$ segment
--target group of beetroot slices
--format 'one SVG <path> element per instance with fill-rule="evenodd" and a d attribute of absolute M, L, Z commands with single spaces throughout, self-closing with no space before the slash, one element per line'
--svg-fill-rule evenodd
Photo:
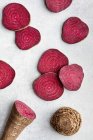
<path fill-rule="evenodd" d="M 38 68 L 38 70 L 41 74 L 42 75 L 33 82 L 33 88 L 37 96 L 38 96 L 42 99 L 47 101 L 51 101 L 57 99 L 62 95 L 64 91 L 64 87 L 69 90 L 71 91 L 75 91 L 79 89 L 81 86 L 84 76 L 83 70 L 82 67 L 76 64 L 69 65 L 69 61 L 67 57 L 63 53 L 56 49 L 50 49 L 46 51 L 45 51 L 39 60 L 37 68 Z"/>
<path fill-rule="evenodd" d="M 89 28 L 87 24 L 83 22 L 80 18 L 76 17 L 71 17 L 67 19 L 64 23 L 62 27 L 62 32 L 61 37 L 63 41 L 69 44 L 74 44 L 79 42 L 86 38 L 89 32 Z M 64 10 L 70 6 L 72 2 L 72 0 L 45 0 L 45 4 L 48 9 L 52 12 L 56 13 L 60 12 Z"/>
<path fill-rule="evenodd" d="M 41 38 L 40 32 L 36 29 L 32 27 L 28 26 L 30 22 L 30 14 L 28 10 L 22 5 L 18 3 L 11 3 L 4 7 L 2 17 L 2 23 L 4 26 L 6 28 L 10 30 L 15 31 L 15 42 L 19 49 L 23 50 L 27 50 L 38 44 L 40 42 Z M 62 32 L 61 37 L 64 42 L 71 44 L 77 43 L 81 41 L 86 38 L 89 32 L 89 28 L 87 24 L 83 22 L 80 18 L 76 17 L 69 17 L 64 23 L 62 27 Z M 72 2 L 72 0 L 45 0 L 45 3 L 49 10 L 53 12 L 59 12 L 67 8 Z"/>
<path fill-rule="evenodd" d="M 22 5 L 18 3 L 12 3 L 8 4 L 8 5 L 4 7 L 2 17 L 2 23 L 4 26 L 6 28 L 10 30 L 15 31 L 15 42 L 19 49 L 26 50 L 27 50 L 38 44 L 40 42 L 41 38 L 40 32 L 36 29 L 32 27 L 28 26 L 30 22 L 30 14 L 28 10 Z"/>

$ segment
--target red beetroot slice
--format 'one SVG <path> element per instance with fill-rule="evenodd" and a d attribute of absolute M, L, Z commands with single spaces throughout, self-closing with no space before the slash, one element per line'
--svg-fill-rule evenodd
<path fill-rule="evenodd" d="M 29 24 L 30 20 L 30 15 L 27 9 L 22 5 L 18 3 L 11 3 L 6 6 L 5 7 L 3 10 L 2 18 L 2 22 L 5 27 L 6 28 L 10 30 L 16 31 L 14 30 L 19 30 L 25 27 Z"/>
<path fill-rule="evenodd" d="M 64 90 L 63 85 L 60 83 L 59 78 L 58 78 L 56 73 L 49 72 L 49 73 L 44 74 L 39 77 L 39 78 L 34 81 L 33 86 L 34 90 L 37 95 L 38 96 L 42 99 L 47 101 L 56 100 L 57 99 L 63 94 Z"/>
<path fill-rule="evenodd" d="M 32 27 L 28 26 L 28 27 L 22 30 L 18 31 L 16 31 L 15 36 L 15 42 L 18 47 L 23 50 L 26 50 L 31 48 L 36 45 L 40 42 L 41 38 L 40 32 L 36 29 Z"/>
<path fill-rule="evenodd" d="M 57 12 L 56 13 L 66 9 L 68 7 L 69 7 L 72 2 L 72 0 L 45 0 L 45 3 L 48 9 L 53 12 Z"/>
<path fill-rule="evenodd" d="M 80 19 L 76 17 L 71 17 L 65 21 L 62 28 L 62 35 L 61 35 L 64 42 L 71 44 L 77 43 L 81 41 L 86 38 L 89 32 L 89 29 L 86 23 L 85 23 Z"/>
<path fill-rule="evenodd" d="M 5 62 L 0 60 L 0 89 L 2 89 L 10 85 L 12 82 L 15 76 L 15 72 L 13 68 L 8 64 Z"/>
<path fill-rule="evenodd" d="M 34 111 L 24 103 L 20 101 L 16 100 L 18 101 L 14 101 L 16 102 L 14 103 L 17 111 L 18 111 L 20 115 L 26 118 L 33 120 L 36 118 L 36 115 Z"/>
<path fill-rule="evenodd" d="M 37 65 L 38 70 L 40 73 L 53 72 L 57 72 L 61 69 L 60 68 L 66 65 L 68 65 L 69 61 L 68 63 L 68 59 L 63 53 L 56 49 L 50 49 L 46 51 L 45 51 L 41 57 L 38 63 L 38 67 Z"/>
<path fill-rule="evenodd" d="M 71 64 L 73 65 L 65 66 L 61 69 L 59 73 L 59 77 L 62 83 L 66 89 L 73 91 L 78 90 L 81 86 L 84 76 L 83 70 L 82 67 L 76 64 Z"/>

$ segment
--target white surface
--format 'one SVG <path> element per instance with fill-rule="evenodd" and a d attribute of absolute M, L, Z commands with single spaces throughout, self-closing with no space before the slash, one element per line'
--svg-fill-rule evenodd
<path fill-rule="evenodd" d="M 28 104 L 35 111 L 37 115 L 37 119 L 29 126 L 21 134 L 18 139 L 19 140 L 63 140 L 61 139 L 68 140 L 93 140 L 93 0 L 74 0 L 71 6 L 66 10 L 57 14 L 52 13 L 47 10 L 44 4 L 44 0 L 1 0 L 0 3 L 0 19 L 2 15 L 2 8 L 7 4 L 11 2 L 18 2 L 23 4 L 29 11 L 31 15 L 32 19 L 30 24 L 40 30 L 42 38 L 40 44 L 33 48 L 27 51 L 22 51 L 17 48 L 14 42 L 14 32 L 8 31 L 0 23 L 0 59 L 1 59 L 9 63 L 16 71 L 16 76 L 14 82 L 7 88 L 0 91 L 0 135 L 2 132 L 12 105 L 15 100 L 18 99 Z M 42 53 L 49 48 L 56 48 L 60 50 L 67 55 L 70 61 L 70 64 L 75 63 L 80 64 L 84 68 L 85 76 L 82 86 L 78 92 L 72 92 L 65 90 L 64 95 L 59 99 L 55 101 L 50 102 L 46 102 L 38 98 L 33 92 L 32 87 L 33 80 L 39 76 L 39 74 L 36 68 L 38 60 Z M 77 134 L 71 137 L 65 137 L 60 135 L 53 130 L 50 126 L 49 121 L 51 116 L 57 109 L 62 106 L 69 106 L 74 108 L 80 112 L 83 120 L 81 129 Z M 63 42 L 60 37 L 62 24 L 69 16 L 77 16 L 87 23 L 90 29 L 90 32 L 87 38 L 83 41 L 74 45 L 69 45 Z"/>

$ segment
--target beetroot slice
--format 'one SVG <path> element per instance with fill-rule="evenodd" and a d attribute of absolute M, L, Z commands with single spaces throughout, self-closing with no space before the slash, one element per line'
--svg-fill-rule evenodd
<path fill-rule="evenodd" d="M 57 74 L 50 72 L 45 74 L 44 74 L 39 77 L 39 78 L 34 81 L 33 86 L 34 90 L 37 95 L 38 96 L 42 99 L 47 101 L 56 100 L 57 99 L 63 94 L 64 90 L 63 86 L 60 82 L 58 76 L 57 78 Z"/>
<path fill-rule="evenodd" d="M 3 10 L 2 19 L 2 23 L 4 26 L 6 28 L 10 30 L 16 31 L 14 30 L 19 30 L 25 27 L 29 24 L 30 20 L 30 15 L 27 9 L 22 5 L 18 3 L 11 3 L 6 6 L 5 7 Z"/>
<path fill-rule="evenodd" d="M 71 17 L 67 19 L 64 23 L 62 29 L 62 35 L 61 35 L 64 42 L 71 44 L 77 43 L 81 41 L 85 38 L 86 38 L 89 32 L 89 29 L 86 23 L 85 23 L 80 19 L 76 17 Z"/>
<path fill-rule="evenodd" d="M 82 67 L 76 64 L 71 64 L 73 65 L 65 66 L 61 69 L 59 73 L 59 77 L 62 83 L 66 89 L 73 91 L 78 90 L 81 86 L 84 76 L 83 70 Z"/>
<path fill-rule="evenodd" d="M 41 57 L 38 63 L 38 67 L 37 65 L 38 70 L 40 73 L 53 72 L 57 72 L 61 69 L 60 68 L 66 65 L 68 65 L 69 61 L 68 63 L 68 59 L 63 53 L 56 49 L 50 49 L 46 51 L 45 51 Z"/>
<path fill-rule="evenodd" d="M 53 12 L 57 12 L 56 13 L 66 9 L 68 7 L 69 7 L 72 2 L 72 0 L 45 0 L 45 3 L 48 9 Z"/>
<path fill-rule="evenodd" d="M 15 72 L 13 68 L 8 64 L 5 62 L 0 60 L 0 89 L 2 89 L 10 85 L 12 82 L 15 76 Z"/>
<path fill-rule="evenodd" d="M 32 120 L 34 120 L 36 117 L 36 115 L 33 110 L 24 103 L 20 101 L 16 100 L 18 101 L 15 101 L 15 105 L 16 109 L 19 113 L 20 115 Z"/>
<path fill-rule="evenodd" d="M 32 27 L 28 26 L 28 27 L 22 30 L 18 31 L 16 31 L 15 36 L 15 42 L 18 47 L 23 50 L 26 50 L 31 48 L 36 45 L 40 42 L 41 38 L 40 32 L 36 29 Z"/>

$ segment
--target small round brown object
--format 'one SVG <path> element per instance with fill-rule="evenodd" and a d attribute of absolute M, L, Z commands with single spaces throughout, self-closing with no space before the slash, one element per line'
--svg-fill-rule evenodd
<path fill-rule="evenodd" d="M 62 107 L 64 108 L 60 108 L 60 109 L 56 111 L 52 117 L 50 122 L 53 128 L 59 133 L 66 136 L 70 136 L 74 134 L 79 130 L 81 123 L 81 117 L 79 113 L 75 110 L 71 108 L 67 107 Z"/>

